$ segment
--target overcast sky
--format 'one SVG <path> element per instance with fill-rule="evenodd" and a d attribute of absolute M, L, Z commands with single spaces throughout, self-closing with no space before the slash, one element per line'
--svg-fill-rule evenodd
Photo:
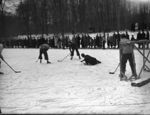
<path fill-rule="evenodd" d="M 10 12 L 14 14 L 16 9 L 18 5 L 21 1 L 22 0 L 6 0 L 6 5 L 5 10 L 7 10 L 7 12 Z M 150 0 L 128 0 L 134 2 L 139 3 L 144 2 L 142 3 L 149 2 L 150 2 Z"/>
<path fill-rule="evenodd" d="M 140 2 L 146 2 L 150 1 L 150 0 L 131 0 L 129 1 Z"/>
<path fill-rule="evenodd" d="M 5 10 L 12 13 L 15 13 L 15 11 L 17 7 L 21 0 L 6 0 L 6 4 L 5 2 L 6 5 Z"/>

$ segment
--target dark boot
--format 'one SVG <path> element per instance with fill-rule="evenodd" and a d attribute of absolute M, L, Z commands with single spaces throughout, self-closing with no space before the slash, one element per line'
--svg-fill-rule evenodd
<path fill-rule="evenodd" d="M 71 61 L 73 58 L 73 56 L 71 56 Z"/>
<path fill-rule="evenodd" d="M 130 78 L 131 80 L 135 80 L 139 78 L 138 77 L 135 69 L 136 68 L 132 69 L 132 76 Z"/>
<path fill-rule="evenodd" d="M 97 64 L 101 63 L 102 62 L 97 60 Z"/>
<path fill-rule="evenodd" d="M 47 64 L 51 64 L 52 63 L 47 60 Z"/>
<path fill-rule="evenodd" d="M 40 59 L 40 63 L 42 63 L 42 59 Z"/>
<path fill-rule="evenodd" d="M 125 73 L 122 73 L 118 76 L 120 77 L 120 81 L 127 81 L 127 75 L 126 77 Z"/>
<path fill-rule="evenodd" d="M 131 74 L 133 75 L 129 78 L 132 82 L 133 81 L 138 79 L 137 74 Z"/>
<path fill-rule="evenodd" d="M 2 72 L 0 72 L 0 74 L 5 74 Z"/>

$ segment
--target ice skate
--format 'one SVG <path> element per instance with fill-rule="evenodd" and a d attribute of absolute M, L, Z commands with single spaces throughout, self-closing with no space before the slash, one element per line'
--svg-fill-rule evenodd
<path fill-rule="evenodd" d="M 119 77 L 120 77 L 120 81 L 127 81 L 128 80 L 126 75 L 124 74 L 120 74 Z"/>
<path fill-rule="evenodd" d="M 49 61 L 47 61 L 47 64 L 51 64 L 51 62 Z"/>
<path fill-rule="evenodd" d="M 129 80 L 134 81 L 138 79 L 137 77 L 138 76 L 133 74 L 129 79 Z"/>
<path fill-rule="evenodd" d="M 2 72 L 0 72 L 0 74 L 5 74 Z"/>

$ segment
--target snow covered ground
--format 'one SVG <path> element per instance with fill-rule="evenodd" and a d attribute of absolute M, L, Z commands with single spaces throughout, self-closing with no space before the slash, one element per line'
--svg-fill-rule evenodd
<path fill-rule="evenodd" d="M 4 63 L 2 63 L 1 71 L 5 73 L 4 75 L 0 75 L 0 106 L 3 113 L 79 113 L 102 113 L 141 113 L 143 114 L 150 113 L 150 83 L 142 87 L 132 87 L 130 82 L 120 81 L 118 76 L 119 74 L 119 70 L 114 74 L 109 74 L 110 71 L 114 71 L 119 62 L 119 51 L 117 50 L 108 49 L 104 50 L 100 49 L 81 49 L 80 52 L 91 55 L 103 62 L 101 64 L 94 66 L 86 66 L 82 64 L 76 55 L 72 61 L 71 61 L 69 57 L 62 62 L 57 62 L 57 60 L 61 59 L 66 56 L 69 52 L 68 50 L 58 49 L 50 49 L 48 52 L 50 60 L 53 64 L 47 64 L 44 62 L 41 64 L 36 62 L 38 57 L 39 49 L 4 49 L 3 54 L 7 62 L 16 70 L 20 70 L 22 73 L 15 73 Z M 142 58 L 140 54 L 135 50 L 136 64 L 137 68 L 137 72 L 139 72 L 142 65 Z M 150 73 L 144 71 L 141 76 L 141 80 L 144 79 L 149 78 Z M 127 76 L 130 76 L 131 74 L 129 63 L 127 63 Z"/>

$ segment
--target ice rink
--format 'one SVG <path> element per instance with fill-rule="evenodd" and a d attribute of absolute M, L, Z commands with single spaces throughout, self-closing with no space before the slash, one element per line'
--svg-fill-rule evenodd
<path fill-rule="evenodd" d="M 2 62 L 0 71 L 4 72 L 4 75 L 0 75 L 0 104 L 2 113 L 64 113 L 77 113 L 75 114 L 84 113 L 88 114 L 99 113 L 101 114 L 106 113 L 123 113 L 134 113 L 143 114 L 150 113 L 150 83 L 142 87 L 132 87 L 131 82 L 121 81 L 118 76 L 119 74 L 119 68 L 115 74 L 109 74 L 109 72 L 114 71 L 117 66 L 119 62 L 119 50 L 107 49 L 104 50 L 100 49 L 79 49 L 80 53 L 88 54 L 96 58 L 102 62 L 101 64 L 93 66 L 85 66 L 78 58 L 75 53 L 73 60 L 70 60 L 70 57 L 66 58 L 62 63 L 57 61 L 69 54 L 69 50 L 57 49 L 51 49 L 48 51 L 50 62 L 51 60 L 52 64 L 47 64 L 44 60 L 42 64 L 36 61 L 38 57 L 39 53 L 39 49 L 4 49 L 3 54 L 6 61 L 16 70 L 22 71 L 19 73 L 14 73 L 6 64 Z M 135 50 L 136 65 L 138 74 L 140 70 L 142 65 L 143 57 Z M 149 78 L 150 74 L 149 72 L 143 72 L 140 80 L 143 80 Z M 129 76 L 131 75 L 131 71 L 128 62 L 127 67 L 126 75 Z"/>

